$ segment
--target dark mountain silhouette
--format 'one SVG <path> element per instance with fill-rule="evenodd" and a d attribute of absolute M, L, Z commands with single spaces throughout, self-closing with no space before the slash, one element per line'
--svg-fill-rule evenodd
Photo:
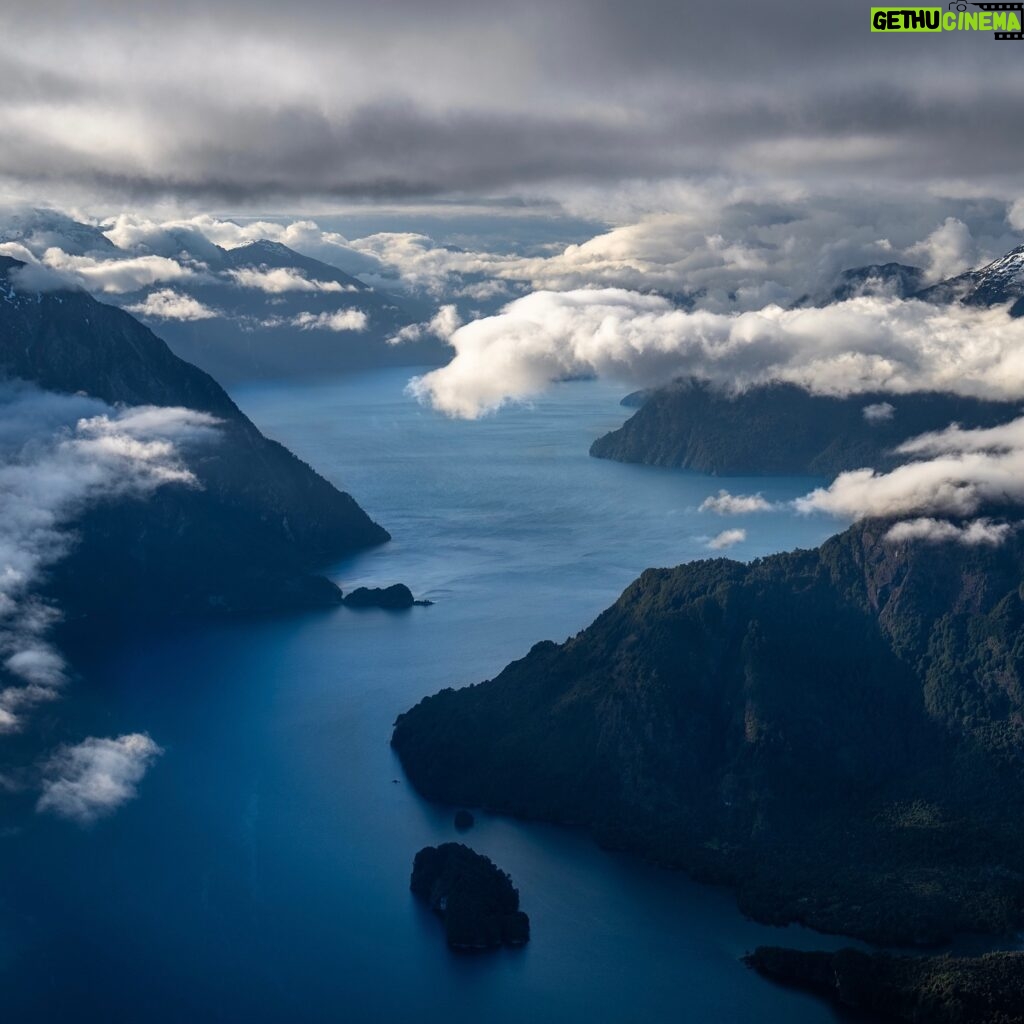
<path fill-rule="evenodd" d="M 893 449 L 905 440 L 924 432 L 943 429 L 955 421 L 966 427 L 991 427 L 1019 416 L 1024 403 L 989 401 L 947 394 L 924 392 L 896 395 L 877 393 L 840 397 L 814 395 L 792 384 L 773 384 L 752 388 L 737 395 L 728 395 L 705 384 L 685 380 L 650 393 L 637 411 L 623 426 L 594 441 L 589 453 L 596 457 L 692 470 L 717 475 L 806 474 L 826 476 L 865 466 L 882 469 L 897 464 Z"/>
<path fill-rule="evenodd" d="M 0 378 L 19 379 L 50 391 L 87 394 L 110 404 L 180 406 L 209 413 L 221 419 L 217 443 L 189 456 L 189 467 L 199 479 L 201 488 L 163 487 L 145 499 L 105 502 L 87 510 L 75 525 L 78 539 L 70 555 L 55 565 L 47 587 L 69 617 L 184 612 L 190 613 L 339 602 L 341 596 L 334 584 L 309 574 L 334 559 L 388 539 L 388 533 L 370 519 L 349 495 L 341 492 L 279 444 L 264 437 L 211 376 L 175 356 L 159 338 L 125 312 L 98 302 L 82 291 L 24 292 L 14 287 L 21 263 L 0 257 Z"/>
<path fill-rule="evenodd" d="M 562 644 L 541 643 L 491 681 L 429 697 L 398 719 L 392 741 L 413 784 L 429 799 L 588 827 L 601 841 L 736 887 L 743 910 L 769 922 L 799 921 L 824 930 L 895 944 L 934 942 L 961 930 L 1002 932 L 1018 925 L 1024 912 L 1024 541 L 1018 536 L 999 548 L 889 543 L 883 522 L 858 525 L 815 550 L 778 554 L 746 565 L 722 559 L 645 572 L 592 626 Z"/>

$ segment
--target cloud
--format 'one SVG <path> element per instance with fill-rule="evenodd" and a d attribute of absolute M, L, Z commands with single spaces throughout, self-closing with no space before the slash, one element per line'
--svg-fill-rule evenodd
<path fill-rule="evenodd" d="M 124 307 L 127 311 L 142 317 L 154 319 L 182 321 L 196 321 L 214 318 L 218 316 L 217 312 L 206 306 L 197 299 L 177 293 L 172 289 L 161 289 L 147 295 L 144 301 Z"/>
<path fill-rule="evenodd" d="M 965 520 L 992 506 L 999 507 L 1024 504 L 1024 417 L 993 429 L 965 430 L 955 427 L 945 431 L 923 435 L 900 446 L 900 454 L 934 456 L 905 463 L 890 472 L 880 473 L 868 468 L 840 474 L 828 488 L 818 488 L 794 503 L 799 512 L 824 512 L 847 519 L 880 518 L 931 518 L 942 515 Z M 978 528 L 964 538 L 994 535 Z M 940 528 L 928 526 L 933 533 Z"/>
<path fill-rule="evenodd" d="M 157 256 L 180 263 L 202 280 L 203 264 L 217 261 L 219 245 L 230 250 L 266 237 L 386 288 L 458 303 L 463 316 L 477 316 L 470 304 L 486 307 L 532 289 L 557 291 L 608 285 L 642 292 L 660 291 L 682 303 L 721 313 L 790 304 L 809 295 L 826 294 L 844 268 L 916 257 L 922 239 L 939 233 L 951 209 L 961 224 L 969 221 L 979 258 L 1000 255 L 1020 240 L 1007 227 L 1007 202 L 848 190 L 840 198 L 775 186 L 741 187 L 726 181 L 621 190 L 585 201 L 568 196 L 592 217 L 621 217 L 627 221 L 580 243 L 543 245 L 532 242 L 537 206 L 521 206 L 519 214 L 494 207 L 525 241 L 512 251 L 440 244 L 426 234 L 393 230 L 350 239 L 311 220 L 229 221 L 206 214 L 164 222 L 123 211 L 95 227 L 64 219 L 51 231 L 50 222 L 57 214 L 43 210 L 45 231 L 30 237 L 59 240 L 80 250 L 92 245 L 97 237 L 109 248 L 94 259 Z M 251 279 L 262 288 L 317 291 L 297 269 L 268 280 Z M 16 214 L 1 234 L 23 249 L 24 229 Z M 445 236 L 473 240 L 458 230 L 459 219 L 444 223 Z"/>
<path fill-rule="evenodd" d="M 905 521 L 895 524 L 887 533 L 884 539 L 894 543 L 920 541 L 937 543 L 953 541 L 970 546 L 998 546 L 1008 537 L 1013 528 L 1009 523 L 995 523 L 985 517 L 962 524 L 957 524 L 944 520 L 925 517 Z"/>
<path fill-rule="evenodd" d="M 752 495 L 734 495 L 722 489 L 714 496 L 709 496 L 699 507 L 699 511 L 707 511 L 722 515 L 728 515 L 747 514 L 771 510 L 774 506 L 759 493 Z"/>
<path fill-rule="evenodd" d="M 448 304 L 439 308 L 436 314 L 427 322 L 408 325 L 399 330 L 394 336 L 388 339 L 388 344 L 415 343 L 427 335 L 432 335 L 443 341 L 448 341 L 455 332 L 462 324 L 462 320 L 457 308 L 454 304 Z"/>
<path fill-rule="evenodd" d="M 162 256 L 145 256 L 122 258 L 104 259 L 88 256 L 71 255 L 56 247 L 44 251 L 40 261 L 43 266 L 78 281 L 90 290 L 114 294 L 131 292 L 162 282 L 179 280 L 194 277 L 194 272 L 176 261 Z"/>
<path fill-rule="evenodd" d="M 356 309 L 348 309 L 332 313 L 324 313 L 316 314 L 305 312 L 298 315 L 291 321 L 294 325 L 304 330 L 329 330 L 337 332 L 351 331 L 358 332 L 366 330 L 368 323 L 368 316 L 364 311 Z"/>
<path fill-rule="evenodd" d="M 1010 453 L 1024 445 L 1024 430 L 1019 419 L 995 427 L 963 430 L 958 424 L 953 424 L 943 430 L 925 433 L 901 443 L 897 450 L 899 454 L 920 455 L 934 455 L 970 452 L 997 452 Z"/>
<path fill-rule="evenodd" d="M 115 217 L 107 219 L 102 225 L 104 236 L 119 249 L 130 252 L 174 258 L 186 253 L 191 257 L 203 260 L 215 259 L 221 255 L 216 245 L 197 224 L 182 221 L 160 222 L 126 212 L 122 212 Z"/>
<path fill-rule="evenodd" d="M 707 547 L 713 550 L 725 550 L 745 541 L 748 537 L 745 529 L 730 529 L 720 533 L 707 542 Z"/>
<path fill-rule="evenodd" d="M 969 228 L 963 221 L 953 217 L 947 217 L 942 225 L 923 240 L 907 250 L 907 255 L 914 259 L 923 261 L 929 280 L 933 282 L 957 275 L 968 269 L 977 257 L 977 249 Z"/>
<path fill-rule="evenodd" d="M 618 289 L 582 289 L 565 292 L 537 292 L 511 302 L 499 314 L 462 325 L 448 340 L 456 352 L 450 364 L 410 382 L 411 393 L 449 415 L 472 418 L 543 391 L 553 381 L 591 373 L 632 385 L 653 386 L 680 377 L 693 377 L 736 391 L 771 381 L 789 381 L 817 394 L 846 395 L 867 392 L 949 391 L 965 395 L 1006 398 L 1024 395 L 1024 320 L 1011 318 L 1005 309 L 931 305 L 920 301 L 885 298 L 857 298 L 823 308 L 787 309 L 772 305 L 755 312 L 724 314 L 678 309 L 667 298 Z"/>
<path fill-rule="evenodd" d="M 870 423 L 878 423 L 892 420 L 895 413 L 895 406 L 888 402 L 870 404 L 864 407 L 862 411 L 865 420 Z"/>
<path fill-rule="evenodd" d="M 226 271 L 228 275 L 241 287 L 257 289 L 270 294 L 281 294 L 289 292 L 326 292 L 330 293 L 359 292 L 357 285 L 348 285 L 335 281 L 321 281 L 308 279 L 300 270 L 292 268 L 258 269 L 250 268 Z"/>
<path fill-rule="evenodd" d="M 133 733 L 114 738 L 90 737 L 77 744 L 62 747 L 45 762 L 42 769 L 42 793 L 35 807 L 39 813 L 49 813 L 86 825 L 112 813 L 137 795 L 137 786 L 163 751 L 147 734 Z"/>
<path fill-rule="evenodd" d="M 956 210 L 958 225 L 969 221 L 975 242 L 972 250 L 980 261 L 1000 255 L 1021 241 L 1006 227 L 1007 204 L 1002 201 L 940 197 L 917 193 L 846 190 L 841 196 L 776 185 L 739 185 L 727 179 L 596 192 L 592 197 L 566 196 L 571 209 L 595 218 L 620 222 L 584 241 L 545 252 L 490 252 L 440 245 L 424 233 L 386 232 L 355 239 L 351 244 L 381 261 L 406 287 L 439 296 L 464 297 L 481 281 L 502 283 L 514 294 L 523 288 L 560 291 L 601 286 L 666 293 L 711 311 L 756 310 L 772 302 L 789 306 L 799 299 L 829 291 L 842 270 L 867 265 L 924 260 L 937 267 L 932 255 L 951 242 L 946 222 Z"/>
<path fill-rule="evenodd" d="M 135 6 L 117 2 L 87 11 L 46 1 L 9 8 L 0 15 L 0 66 L 6 86 L 0 112 L 0 169 L 16 186 L 185 200 L 212 195 L 266 210 L 268 198 L 493 194 L 716 174 L 800 178 L 804 183 L 899 180 L 922 190 L 949 181 L 1011 190 L 1019 164 L 1019 143 L 996 119 L 974 115 L 998 107 L 1022 82 L 1012 51 L 946 32 L 925 48 L 863 32 L 860 11 L 836 9 L 826 18 L 808 18 L 806 0 L 734 3 L 729 19 L 701 18 L 661 0 L 624 5 L 578 0 L 507 5 L 450 0 L 428 11 L 404 1 L 367 14 L 364 5 L 302 0 L 286 9 L 266 2 Z M 736 45 L 736 24 L 757 45 Z"/>
<path fill-rule="evenodd" d="M 218 421 L 207 414 L 176 408 L 140 407 L 115 410 L 92 398 L 52 394 L 22 385 L 0 384 L 0 687 L 0 732 L 18 730 L 31 707 L 57 698 L 67 681 L 67 666 L 48 638 L 60 612 L 40 598 L 38 589 L 46 569 L 62 558 L 74 543 L 72 524 L 81 510 L 100 501 L 131 496 L 140 498 L 165 485 L 197 486 L 196 479 L 183 461 L 183 448 L 213 440 Z"/>

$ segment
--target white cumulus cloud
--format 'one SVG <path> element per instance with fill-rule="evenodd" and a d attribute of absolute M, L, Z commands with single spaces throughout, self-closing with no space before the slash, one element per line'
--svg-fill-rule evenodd
<path fill-rule="evenodd" d="M 333 281 L 310 280 L 300 270 L 293 268 L 278 268 L 268 269 L 242 268 L 226 272 L 241 287 L 256 289 L 271 294 L 282 294 L 290 292 L 315 292 L 336 293 L 355 292 L 359 290 L 357 286 Z"/>
<path fill-rule="evenodd" d="M 909 456 L 931 456 L 913 459 L 888 472 L 860 469 L 840 474 L 829 486 L 817 489 L 793 503 L 799 512 L 823 512 L 846 519 L 887 518 L 908 520 L 892 528 L 888 536 L 895 540 L 923 539 L 940 540 L 958 539 L 966 543 L 998 543 L 1009 533 L 1004 524 L 990 522 L 984 515 L 987 508 L 1024 505 L 1024 417 L 995 428 L 965 430 L 955 425 L 943 431 L 922 435 L 901 445 L 896 451 Z"/>
<path fill-rule="evenodd" d="M 150 293 L 142 302 L 124 307 L 127 311 L 143 317 L 165 320 L 186 321 L 198 321 L 218 317 L 217 313 L 196 299 L 176 292 L 172 289 L 162 289 Z"/>
<path fill-rule="evenodd" d="M 900 522 L 890 528 L 885 539 L 894 543 L 919 540 L 934 543 L 953 541 L 971 546 L 986 545 L 996 546 L 1002 543 L 1013 529 L 1009 523 L 995 523 L 984 517 L 963 524 L 927 517 L 922 517 Z"/>
<path fill-rule="evenodd" d="M 871 423 L 878 423 L 892 420 L 896 410 L 894 405 L 888 402 L 882 402 L 880 403 L 873 403 L 865 406 L 862 411 L 865 420 Z"/>
<path fill-rule="evenodd" d="M 705 499 L 699 507 L 699 511 L 708 511 L 723 515 L 747 514 L 771 510 L 774 506 L 759 493 L 752 495 L 734 495 L 722 488 L 718 493 Z"/>
<path fill-rule="evenodd" d="M 36 805 L 39 812 L 48 812 L 84 825 L 110 814 L 137 795 L 137 786 L 163 750 L 146 734 L 135 733 L 113 738 L 90 737 L 77 744 L 61 747 L 43 765 L 42 793 Z"/>
<path fill-rule="evenodd" d="M 330 313 L 325 312 L 318 314 L 306 312 L 297 315 L 291 323 L 304 330 L 328 330 L 338 332 L 350 331 L 357 332 L 364 331 L 368 325 L 368 316 L 364 311 L 356 309 L 349 309 Z"/>
<path fill-rule="evenodd" d="M 43 266 L 77 280 L 90 290 L 113 294 L 127 293 L 160 283 L 194 277 L 193 270 L 168 257 L 151 255 L 123 258 L 106 259 L 89 256 L 70 255 L 57 248 L 50 248 L 44 253 L 41 260 Z"/>
<path fill-rule="evenodd" d="M 748 537 L 745 529 L 731 529 L 723 531 L 708 541 L 707 546 L 713 550 L 725 550 L 745 541 Z"/>
<path fill-rule="evenodd" d="M 553 381 L 591 373 L 639 386 L 658 385 L 677 377 L 694 377 L 733 391 L 772 381 L 789 381 L 817 394 L 846 395 L 867 392 L 949 391 L 967 395 L 1004 398 L 1024 396 L 1024 320 L 1011 318 L 1006 309 L 932 305 L 921 301 L 860 297 L 822 308 L 787 309 L 773 304 L 754 312 L 726 314 L 678 309 L 667 298 L 618 289 L 581 289 L 564 292 L 538 291 L 507 304 L 499 314 L 470 322 L 454 331 L 449 340 L 456 353 L 450 364 L 410 382 L 411 393 L 449 415 L 472 418 L 541 392 Z"/>

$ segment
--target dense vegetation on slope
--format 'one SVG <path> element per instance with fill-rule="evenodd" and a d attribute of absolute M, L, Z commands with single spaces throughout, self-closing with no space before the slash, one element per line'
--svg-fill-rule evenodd
<path fill-rule="evenodd" d="M 958 422 L 965 427 L 987 427 L 1008 421 L 1021 412 L 1021 403 L 986 401 L 947 394 L 915 393 L 904 395 L 865 394 L 843 398 L 814 395 L 788 383 L 763 386 L 732 396 L 695 382 L 680 382 L 653 392 L 625 425 L 595 441 L 589 453 L 596 457 L 724 475 L 801 474 L 832 476 L 844 470 L 867 466 L 883 468 L 893 463 L 891 450 L 910 437 Z M 868 407 L 874 407 L 874 416 L 864 415 Z"/>
<path fill-rule="evenodd" d="M 411 881 L 412 892 L 428 903 L 444 920 L 447 942 L 453 949 L 465 951 L 491 949 L 503 944 L 522 945 L 529 940 L 529 918 L 519 907 L 519 894 L 508 875 L 502 871 L 488 858 L 461 844 L 446 843 L 439 846 L 422 848 L 415 858 Z"/>
<path fill-rule="evenodd" d="M 264 437 L 211 377 L 175 356 L 160 339 L 126 313 L 74 291 L 23 293 L 15 288 L 10 277 L 22 264 L 0 257 L 0 378 L 18 378 L 50 391 L 88 394 L 110 404 L 180 406 L 213 414 L 221 420 L 218 442 L 188 458 L 202 488 L 165 487 L 144 499 L 109 502 L 86 511 L 77 525 L 78 540 L 71 554 L 55 567 L 49 587 L 68 613 L 139 613 L 149 611 L 201 611 L 213 608 L 254 608 L 337 602 L 341 597 L 332 583 L 306 575 L 325 562 L 388 539 L 388 534 L 370 519 L 349 495 L 342 493 L 280 445 Z"/>
<path fill-rule="evenodd" d="M 849 949 L 834 953 L 806 952 L 762 946 L 747 958 L 749 964 L 765 976 L 784 984 L 801 987 L 827 997 L 846 1009 L 869 1013 L 881 1019 L 916 1024 L 1019 1024 L 1024 1018 L 1024 953 L 995 953 L 975 958 L 933 957 L 896 957 L 883 954 L 872 955 Z"/>
<path fill-rule="evenodd" d="M 817 550 L 777 555 L 746 565 L 722 559 L 646 572 L 588 628 L 562 645 L 542 643 L 491 681 L 427 698 L 398 719 L 392 740 L 414 785 L 429 798 L 589 827 L 601 840 L 736 886 L 742 908 L 765 921 L 802 921 L 817 928 L 893 943 L 933 942 L 957 930 L 1004 930 L 1017 924 L 1024 909 L 1024 601 L 1024 542 L 1015 538 L 1000 549 L 888 544 L 882 524 L 866 524 L 833 538 Z"/>

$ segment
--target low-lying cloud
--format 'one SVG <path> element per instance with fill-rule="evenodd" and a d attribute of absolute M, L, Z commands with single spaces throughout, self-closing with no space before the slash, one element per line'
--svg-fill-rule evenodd
<path fill-rule="evenodd" d="M 964 430 L 957 426 L 916 437 L 899 446 L 897 453 L 917 458 L 883 474 L 866 468 L 840 474 L 829 487 L 817 489 L 794 503 L 799 512 L 819 511 L 854 520 L 869 518 L 903 518 L 886 534 L 889 541 L 957 541 L 968 545 L 999 544 L 1010 534 L 1011 524 L 993 521 L 983 514 L 987 508 L 1024 505 L 1024 417 L 995 428 Z"/>
<path fill-rule="evenodd" d="M 392 337 L 387 340 L 391 344 L 414 343 L 429 335 L 444 341 L 448 341 L 458 328 L 462 326 L 462 320 L 457 308 L 454 304 L 447 304 L 440 307 L 436 314 L 427 322 L 412 324 L 402 328 Z"/>
<path fill-rule="evenodd" d="M 214 440 L 217 420 L 208 414 L 177 408 L 147 407 L 113 409 L 94 399 L 49 393 L 8 383 L 0 388 L 0 683 L 0 732 L 17 730 L 32 706 L 56 699 L 67 681 L 67 665 L 48 637 L 60 611 L 42 599 L 38 591 L 45 570 L 64 556 L 74 543 L 73 520 L 84 508 L 103 500 L 146 495 L 165 485 L 197 487 L 197 480 L 182 459 L 183 446 Z"/>
<path fill-rule="evenodd" d="M 730 529 L 721 532 L 707 542 L 707 547 L 712 550 L 725 550 L 745 541 L 748 537 L 745 529 Z"/>
<path fill-rule="evenodd" d="M 218 317 L 218 313 L 195 298 L 178 293 L 171 289 L 162 289 L 149 294 L 142 302 L 124 307 L 129 312 L 144 318 L 188 322 L 205 320 Z"/>
<path fill-rule="evenodd" d="M 37 812 L 48 813 L 86 825 L 112 813 L 137 795 L 137 786 L 163 751 L 147 734 L 133 733 L 114 738 L 90 737 L 77 744 L 62 747 L 48 758 L 42 767 L 42 792 L 36 804 Z"/>
<path fill-rule="evenodd" d="M 328 330 L 336 332 L 358 332 L 365 331 L 369 322 L 367 312 L 357 309 L 348 309 L 335 312 L 327 312 L 316 314 L 305 312 L 297 315 L 292 321 L 293 325 L 304 330 Z"/>
<path fill-rule="evenodd" d="M 708 497 L 699 507 L 699 511 L 706 512 L 711 512 L 722 515 L 739 515 L 772 510 L 774 506 L 759 493 L 752 495 L 734 495 L 721 488 L 716 495 Z"/>
<path fill-rule="evenodd" d="M 969 545 L 999 545 L 1011 535 L 1017 524 L 992 518 L 994 509 L 1005 516 L 1008 510 L 1024 505 L 1024 417 L 993 428 L 964 429 L 956 425 L 909 439 L 895 449 L 895 454 L 906 456 L 908 461 L 885 473 L 867 467 L 841 473 L 828 487 L 820 487 L 791 502 L 768 503 L 761 495 L 736 495 L 723 490 L 705 500 L 699 509 L 725 515 L 792 509 L 802 514 L 823 513 L 849 521 L 868 519 L 897 520 L 885 534 L 888 541 L 958 542 Z"/>
<path fill-rule="evenodd" d="M 920 541 L 936 543 L 949 542 L 956 542 L 971 546 L 998 546 L 1009 536 L 1013 529 L 1009 523 L 995 523 L 985 517 L 963 524 L 927 517 L 923 517 L 896 523 L 887 533 L 885 539 L 894 543 Z"/>
<path fill-rule="evenodd" d="M 335 281 L 312 280 L 306 277 L 301 270 L 290 268 L 258 269 L 253 268 L 228 270 L 228 276 L 242 287 L 256 289 L 271 294 L 282 294 L 290 292 L 318 292 L 335 293 L 358 292 L 358 287 Z"/>
<path fill-rule="evenodd" d="M 726 314 L 678 309 L 665 297 L 617 289 L 582 289 L 565 292 L 536 292 L 507 304 L 499 314 L 467 323 L 449 337 L 455 356 L 448 365 L 410 382 L 411 393 L 449 415 L 470 419 L 541 393 L 551 382 L 590 373 L 638 386 L 655 386 L 679 377 L 696 378 L 735 392 L 774 380 L 794 383 L 813 393 L 842 396 L 867 392 L 945 391 L 982 397 L 1007 398 L 1024 396 L 1024 320 L 1011 318 L 1005 308 L 982 309 L 885 298 L 857 298 L 821 308 L 787 309 L 773 304 L 755 312 Z"/>
<path fill-rule="evenodd" d="M 145 256 L 105 259 L 88 256 L 71 255 L 60 249 L 53 248 L 45 251 L 39 262 L 45 267 L 60 274 L 69 279 L 76 280 L 91 291 L 113 294 L 130 293 L 156 284 L 194 277 L 194 271 L 174 260 L 163 256 Z"/>

